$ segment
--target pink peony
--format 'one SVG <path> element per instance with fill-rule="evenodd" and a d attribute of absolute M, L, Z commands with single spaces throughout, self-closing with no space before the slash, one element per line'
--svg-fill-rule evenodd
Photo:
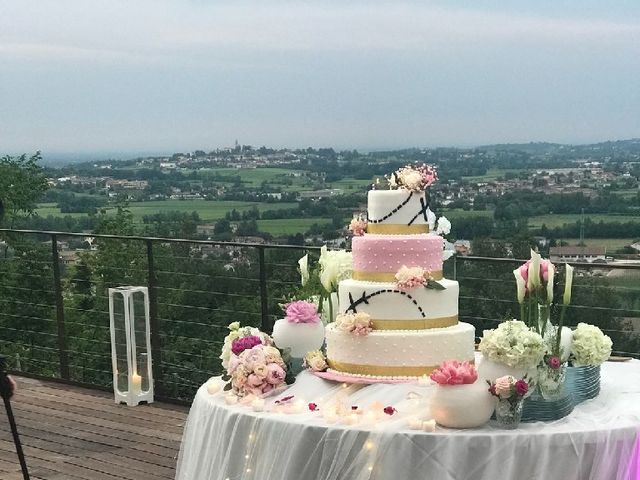
<path fill-rule="evenodd" d="M 319 323 L 320 321 L 316 305 L 310 302 L 304 301 L 294 301 L 286 305 L 286 320 L 291 323 Z"/>
<path fill-rule="evenodd" d="M 270 384 L 276 386 L 281 384 L 284 382 L 286 374 L 283 368 L 277 364 L 273 363 L 267 365 L 268 372 L 267 374 L 266 381 Z"/>
<path fill-rule="evenodd" d="M 263 385 L 264 379 L 259 377 L 258 375 L 252 373 L 248 376 L 247 380 L 247 384 L 252 387 L 256 387 L 261 386 Z"/>
<path fill-rule="evenodd" d="M 559 357 L 555 356 L 551 356 L 548 360 L 548 362 L 547 362 L 550 368 L 555 369 L 559 369 L 561 365 L 561 361 Z"/>
<path fill-rule="evenodd" d="M 521 379 L 515 382 L 515 390 L 518 396 L 525 396 L 528 391 L 529 387 L 528 383 L 524 380 Z"/>
<path fill-rule="evenodd" d="M 433 371 L 430 377 L 431 379 L 440 385 L 451 385 L 474 384 L 478 377 L 476 368 L 468 362 L 459 362 L 454 360 L 449 362 L 443 362 L 440 367 Z"/>
<path fill-rule="evenodd" d="M 237 356 L 245 350 L 253 348 L 254 346 L 262 344 L 261 338 L 257 336 L 248 336 L 236 339 L 232 343 L 231 351 Z"/>
<path fill-rule="evenodd" d="M 236 355 L 232 355 L 229 360 L 228 366 L 227 370 L 229 374 L 233 374 L 241 363 L 239 357 Z"/>
<path fill-rule="evenodd" d="M 512 396 L 512 388 L 515 383 L 515 378 L 509 375 L 498 378 L 495 382 L 495 391 L 497 395 L 501 398 L 506 399 Z"/>
<path fill-rule="evenodd" d="M 265 383 L 263 387 L 262 388 L 262 393 L 264 394 L 268 393 L 273 390 L 274 386 L 268 383 Z"/>
<path fill-rule="evenodd" d="M 367 336 L 372 330 L 371 326 L 363 324 L 357 323 L 356 323 L 352 331 L 353 334 L 357 336 Z"/>

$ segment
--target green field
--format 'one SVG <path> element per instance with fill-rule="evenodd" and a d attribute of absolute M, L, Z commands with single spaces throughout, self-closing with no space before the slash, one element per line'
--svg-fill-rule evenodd
<path fill-rule="evenodd" d="M 472 217 L 486 217 L 493 218 L 493 210 L 480 210 L 478 211 L 474 210 L 452 209 L 437 209 L 435 213 L 439 216 L 443 215 L 452 221 L 459 218 Z"/>
<path fill-rule="evenodd" d="M 466 176 L 462 178 L 465 180 L 471 182 L 484 182 L 491 181 L 495 180 L 500 177 L 504 177 L 507 172 L 518 174 L 526 170 L 522 169 L 492 169 L 488 169 L 486 174 L 481 176 Z"/>
<path fill-rule="evenodd" d="M 260 211 L 271 210 L 275 210 L 296 207 L 297 203 L 264 203 L 258 202 L 224 201 L 186 200 L 168 200 L 164 201 L 134 202 L 130 203 L 129 208 L 136 219 L 141 220 L 143 216 L 164 212 L 177 211 L 190 213 L 194 211 L 197 212 L 201 219 L 205 221 L 217 220 L 224 217 L 226 213 L 234 209 L 240 212 L 250 210 L 256 205 Z M 37 211 L 39 215 L 45 217 L 49 215 L 56 216 L 63 216 L 70 215 L 74 217 L 81 217 L 87 215 L 82 213 L 74 214 L 62 214 L 56 204 L 39 204 Z"/>
<path fill-rule="evenodd" d="M 533 228 L 538 228 L 544 224 L 550 228 L 562 226 L 565 224 L 574 224 L 581 220 L 581 214 L 547 214 L 547 215 L 532 217 L 529 220 L 529 226 Z M 601 214 L 589 214 L 584 217 L 596 223 L 601 221 L 610 223 L 613 222 L 618 222 L 622 223 L 634 221 L 635 222 L 640 222 L 640 215 L 623 215 Z"/>
<path fill-rule="evenodd" d="M 348 178 L 344 178 L 344 179 L 330 183 L 330 188 L 334 188 L 341 189 L 345 191 L 345 193 L 366 193 L 366 188 L 374 182 L 371 180 L 367 180 Z"/>
<path fill-rule="evenodd" d="M 282 235 L 292 235 L 298 233 L 305 233 L 314 223 L 323 224 L 330 223 L 331 220 L 319 217 L 315 218 L 310 218 L 284 219 L 262 220 L 258 220 L 259 231 L 269 233 L 275 236 Z"/>
<path fill-rule="evenodd" d="M 605 246 L 608 252 L 612 253 L 622 248 L 631 244 L 638 239 L 626 238 L 601 238 L 588 238 L 583 242 L 588 246 Z M 558 239 L 566 242 L 570 245 L 579 245 L 579 239 L 575 238 L 571 238 L 569 239 Z"/>

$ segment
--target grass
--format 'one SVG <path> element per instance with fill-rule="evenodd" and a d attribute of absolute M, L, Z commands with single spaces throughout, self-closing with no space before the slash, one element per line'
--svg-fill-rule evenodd
<path fill-rule="evenodd" d="M 259 230 L 265 232 L 269 233 L 275 236 L 282 235 L 292 235 L 298 233 L 305 233 L 314 223 L 323 224 L 330 223 L 331 220 L 320 217 L 313 217 L 311 218 L 277 219 L 269 220 L 258 220 Z"/>
<path fill-rule="evenodd" d="M 518 174 L 527 170 L 519 169 L 498 169 L 494 168 L 492 169 L 488 169 L 486 175 L 476 176 L 466 176 L 462 178 L 465 180 L 471 182 L 482 182 L 493 181 L 500 177 L 504 177 L 508 172 Z"/>
<path fill-rule="evenodd" d="M 440 210 L 436 210 L 436 215 L 443 215 L 452 221 L 456 219 L 462 218 L 475 217 L 484 217 L 493 218 L 493 210 L 478 210 L 448 209 L 442 209 Z"/>
<path fill-rule="evenodd" d="M 183 200 L 169 200 L 165 201 L 133 202 L 129 206 L 132 213 L 137 220 L 141 220 L 143 216 L 148 215 L 165 212 L 176 211 L 190 213 L 196 211 L 203 221 L 210 221 L 217 220 L 224 217 L 226 213 L 234 209 L 240 212 L 251 210 L 256 205 L 260 211 L 283 209 L 296 207 L 297 203 L 265 203 L 259 202 L 225 201 Z M 87 215 L 82 213 L 72 214 L 62 214 L 55 203 L 47 203 L 38 205 L 37 213 L 41 216 L 45 217 L 50 215 L 55 216 L 63 216 L 70 215 L 74 217 L 81 217 Z"/>
<path fill-rule="evenodd" d="M 333 182 L 330 184 L 330 188 L 335 188 L 344 190 L 347 193 L 366 193 L 367 187 L 373 183 L 373 179 L 366 180 L 350 178 L 345 178 L 338 181 Z"/>
<path fill-rule="evenodd" d="M 581 214 L 548 214 L 546 215 L 531 217 L 529 220 L 529 226 L 533 228 L 539 228 L 544 224 L 550 228 L 563 226 L 565 224 L 574 224 L 581 220 Z M 634 221 L 635 222 L 640 222 L 640 215 L 623 215 L 601 214 L 586 214 L 585 219 L 589 219 L 593 222 L 598 222 L 602 221 L 610 223 L 613 222 L 618 222 L 622 223 Z"/>
<path fill-rule="evenodd" d="M 628 238 L 588 238 L 583 242 L 588 246 L 602 246 L 606 247 L 608 253 L 613 252 L 631 244 L 636 239 Z M 567 239 L 559 239 L 566 242 L 570 245 L 578 245 L 580 239 L 576 238 L 571 238 Z"/>

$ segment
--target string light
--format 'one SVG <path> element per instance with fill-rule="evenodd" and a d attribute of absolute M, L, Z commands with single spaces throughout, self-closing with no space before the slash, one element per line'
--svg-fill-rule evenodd
<path fill-rule="evenodd" d="M 365 445 L 366 449 L 370 450 L 374 448 L 374 443 L 371 441 L 367 441 Z"/>

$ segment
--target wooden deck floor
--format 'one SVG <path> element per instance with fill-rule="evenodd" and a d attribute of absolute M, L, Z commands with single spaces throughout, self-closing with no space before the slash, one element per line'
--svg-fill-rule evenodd
<path fill-rule="evenodd" d="M 112 395 L 102 392 L 37 380 L 15 377 L 18 384 L 18 390 L 12 402 L 32 479 L 63 480 L 140 480 L 173 479 L 182 432 L 188 408 L 157 403 L 147 406 L 130 407 L 115 404 Z M 0 480 L 18 480 L 22 479 L 4 407 L 0 399 Z"/>

